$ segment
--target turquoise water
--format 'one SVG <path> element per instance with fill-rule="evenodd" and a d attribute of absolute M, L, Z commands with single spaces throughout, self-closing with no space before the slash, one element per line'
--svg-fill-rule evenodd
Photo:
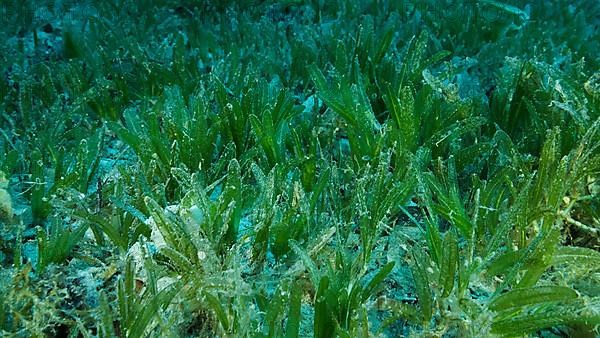
<path fill-rule="evenodd" d="M 600 324 L 600 52 L 600 3 L 589 1 L 351 1 L 235 1 L 114 0 L 108 1 L 1 1 L 0 6 L 0 268 L 0 337 L 597 337 Z"/>

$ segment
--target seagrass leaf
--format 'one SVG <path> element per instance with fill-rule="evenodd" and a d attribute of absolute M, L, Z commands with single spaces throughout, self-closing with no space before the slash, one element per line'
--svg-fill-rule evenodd
<path fill-rule="evenodd" d="M 541 309 L 537 304 L 532 307 L 526 307 L 521 313 L 516 315 L 511 311 L 507 311 L 506 315 L 497 317 L 492 324 L 492 333 L 499 334 L 506 336 L 521 336 L 541 329 L 554 327 L 562 325 L 576 324 L 593 325 L 600 322 L 600 315 L 591 311 L 586 311 L 586 306 L 581 299 L 577 298 L 565 301 L 558 305 Z"/>
<path fill-rule="evenodd" d="M 430 283 L 426 266 L 427 263 L 425 255 L 421 253 L 419 248 L 413 248 L 413 264 L 411 264 L 411 270 L 414 281 L 420 309 L 421 318 L 424 325 L 425 325 L 431 320 L 433 308 L 433 296 L 430 287 Z"/>
<path fill-rule="evenodd" d="M 317 267 L 313 260 L 308 253 L 299 246 L 296 241 L 290 239 L 289 244 L 290 246 L 299 257 L 302 262 L 304 266 L 308 271 L 310 275 L 311 280 L 314 286 L 319 285 L 319 275 Z"/>
<path fill-rule="evenodd" d="M 131 324 L 127 331 L 127 337 L 135 338 L 139 338 L 144 336 L 148 327 L 152 322 L 153 317 L 155 317 L 160 309 L 166 307 L 173 299 L 182 287 L 182 283 L 173 283 L 159 292 L 159 293 L 153 296 L 144 302 L 140 308 L 138 313 L 135 314 L 135 318 Z"/>
<path fill-rule="evenodd" d="M 443 254 L 441 258 L 440 275 L 440 284 L 442 288 L 442 297 L 448 297 L 453 289 L 455 280 L 456 273 L 458 269 L 458 240 L 455 232 L 451 230 L 445 234 L 443 244 Z"/>
<path fill-rule="evenodd" d="M 415 152 L 418 139 L 420 123 L 420 119 L 414 110 L 415 100 L 410 87 L 405 86 L 401 88 L 397 96 L 393 93 L 390 85 L 388 85 L 386 94 L 383 98 L 389 111 L 395 125 L 399 132 L 401 146 L 405 150 Z"/>
<path fill-rule="evenodd" d="M 556 182 L 551 182 L 550 179 L 554 178 L 554 172 L 556 169 L 557 159 L 560 149 L 560 129 L 556 128 L 547 133 L 546 140 L 541 153 L 535 182 L 531 191 L 531 200 L 535 203 L 540 203 L 544 192 L 548 190 L 548 184 L 556 184 Z"/>
<path fill-rule="evenodd" d="M 528 305 L 550 302 L 557 302 L 570 300 L 578 297 L 577 292 L 570 288 L 559 286 L 540 286 L 536 287 L 511 290 L 492 299 L 488 306 L 492 311 L 502 311 L 514 308 L 522 307 Z"/>
<path fill-rule="evenodd" d="M 206 291 L 202 292 L 202 293 L 205 300 L 208 304 L 209 308 L 214 312 L 221 325 L 226 332 L 229 330 L 230 325 L 226 310 L 225 309 L 218 298 L 214 295 Z"/>
<path fill-rule="evenodd" d="M 557 248 L 552 260 L 552 265 L 558 265 L 565 264 L 579 268 L 586 267 L 590 269 L 600 269 L 600 252 L 589 248 L 569 246 L 561 246 Z"/>
<path fill-rule="evenodd" d="M 392 270 L 396 262 L 392 261 L 384 265 L 377 273 L 367 284 L 362 291 L 361 297 L 361 301 L 364 302 L 371 296 L 375 289 L 387 276 Z"/>
<path fill-rule="evenodd" d="M 300 325 L 302 318 L 301 310 L 302 300 L 302 289 L 298 283 L 294 283 L 291 288 L 290 292 L 285 334 L 285 338 L 295 338 L 299 337 Z"/>

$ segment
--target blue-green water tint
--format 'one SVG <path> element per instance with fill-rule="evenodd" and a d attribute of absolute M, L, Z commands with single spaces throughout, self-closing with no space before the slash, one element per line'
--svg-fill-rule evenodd
<path fill-rule="evenodd" d="M 600 3 L 589 1 L 351 1 L 232 1 L 114 0 L 81 3 L 45 1 L 3 2 L 0 8 L 0 285 L 0 336 L 347 337 L 445 336 L 449 337 L 530 336 L 598 337 L 600 320 L 599 254 L 600 214 Z"/>

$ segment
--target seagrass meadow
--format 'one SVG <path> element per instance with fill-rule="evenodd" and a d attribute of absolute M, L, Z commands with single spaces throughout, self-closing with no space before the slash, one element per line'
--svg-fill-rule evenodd
<path fill-rule="evenodd" d="M 600 2 L 587 0 L 400 0 L 245 0 L 174 0 L 32 1 L 0 0 L 0 337 L 538 337 L 600 337 Z"/>

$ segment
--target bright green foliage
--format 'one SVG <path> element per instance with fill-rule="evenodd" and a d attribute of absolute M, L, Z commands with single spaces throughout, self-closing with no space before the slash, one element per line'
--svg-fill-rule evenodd
<path fill-rule="evenodd" d="M 298 240 L 305 239 L 313 220 L 312 212 L 307 195 L 296 180 L 290 183 L 282 177 L 282 167 L 274 167 L 267 177 L 255 166 L 253 170 L 261 190 L 258 199 L 261 203 L 256 205 L 258 211 L 253 218 L 257 223 L 255 240 L 253 244 L 253 259 L 259 262 L 263 261 L 269 250 L 277 259 L 284 257 L 290 249 L 288 243 L 290 239 Z M 282 197 L 278 199 L 276 194 Z"/>
<path fill-rule="evenodd" d="M 34 149 L 31 155 L 31 210 L 34 224 L 41 224 L 52 213 L 52 196 L 65 190 L 72 189 L 80 193 L 87 194 L 90 187 L 94 185 L 94 178 L 97 173 L 100 159 L 100 154 L 103 141 L 102 134 L 104 130 L 100 129 L 88 139 L 81 139 L 79 145 L 69 154 L 62 146 L 48 149 L 51 163 L 51 171 L 46 170 L 45 162 L 40 149 Z"/>
<path fill-rule="evenodd" d="M 32 181 L 31 204 L 33 220 L 34 223 L 41 223 L 49 214 L 51 210 L 51 206 L 46 196 L 46 183 L 43 163 L 40 152 L 36 150 L 32 154 L 31 158 L 32 162 L 32 176 L 31 174 Z"/>
<path fill-rule="evenodd" d="M 250 115 L 250 120 L 252 127 L 267 158 L 268 163 L 271 167 L 278 163 L 281 163 L 285 157 L 285 141 L 289 134 L 289 130 L 291 126 L 291 119 L 299 113 L 299 107 L 295 107 L 289 95 L 286 91 L 280 91 L 274 104 L 270 104 L 264 108 L 262 112 L 258 111 L 262 116 L 260 120 L 255 114 Z"/>
<path fill-rule="evenodd" d="M 169 212 L 165 212 L 156 202 L 147 197 L 146 203 L 152 218 L 155 223 L 158 230 L 164 239 L 166 246 L 161 249 L 160 254 L 168 259 L 169 266 L 176 270 L 187 274 L 192 272 L 195 266 L 199 266 L 199 260 L 198 249 L 193 241 L 192 234 L 189 233 L 181 221 L 178 220 L 176 215 Z"/>
<path fill-rule="evenodd" d="M 75 211 L 73 215 L 91 226 L 99 244 L 104 242 L 104 236 L 108 237 L 111 243 L 125 253 L 131 246 L 137 242 L 140 235 L 149 233 L 147 225 L 143 223 L 133 215 L 137 214 L 135 211 L 127 212 L 115 207 L 105 214 L 97 214 L 85 211 L 80 209 Z"/>
<path fill-rule="evenodd" d="M 512 170 L 501 169 L 496 172 L 500 179 L 493 177 L 476 189 L 473 198 L 473 211 L 461 201 L 453 156 L 447 160 L 448 175 L 441 174 L 443 185 L 433 173 L 425 173 L 423 182 L 429 186 L 430 194 L 425 195 L 426 225 L 423 229 L 428 252 L 417 247 L 413 249 L 411 269 L 419 302 L 419 318 L 402 307 L 392 307 L 406 319 L 423 321 L 426 332 L 434 315 L 437 321 L 447 321 L 448 329 L 475 335 L 467 322 L 447 317 L 445 307 L 457 301 L 457 306 L 451 308 L 481 325 L 477 334 L 495 333 L 509 336 L 532 332 L 550 326 L 578 323 L 589 328 L 598 318 L 594 311 L 581 311 L 578 304 L 597 302 L 597 295 L 592 294 L 581 296 L 574 283 L 569 287 L 540 284 L 540 280 L 576 269 L 576 256 L 588 257 L 593 253 L 560 246 L 560 224 L 569 217 L 562 211 L 564 195 L 577 196 L 583 192 L 578 183 L 589 174 L 577 174 L 579 170 L 597 171 L 595 161 L 590 161 L 584 170 L 570 160 L 579 156 L 591 156 L 597 150 L 597 143 L 587 141 L 596 137 L 597 121 L 582 137 L 580 145 L 569 154 L 558 160 L 560 144 L 557 131 L 549 132 L 535 171 L 531 169 L 520 181 Z M 477 299 L 488 298 L 490 303 L 482 305 L 473 302 L 472 288 L 481 283 L 489 285 Z M 435 214 L 444 217 L 452 228 L 443 235 L 439 232 Z M 599 269 L 594 263 L 581 276 L 586 279 L 591 277 L 590 272 Z M 490 217 L 498 220 L 482 231 Z M 559 162 L 562 168 L 570 167 L 571 171 L 560 172 Z M 455 231 L 462 235 L 463 241 L 456 238 Z M 560 311 L 568 311 L 568 315 L 559 315 Z M 554 265 L 562 270 L 549 270 Z M 518 190 L 522 195 L 514 195 Z"/>
<path fill-rule="evenodd" d="M 126 260 L 125 273 L 119 280 L 117 287 L 117 295 L 115 304 L 119 317 L 114 319 L 111 315 L 110 306 L 106 294 L 102 294 L 99 307 L 101 320 L 98 324 L 98 329 L 101 337 L 142 337 L 147 336 L 150 331 L 160 319 L 157 318 L 160 311 L 163 311 L 180 289 L 182 284 L 175 282 L 168 286 L 158 292 L 149 287 L 141 291 L 137 288 L 134 272 L 135 267 L 131 260 Z"/>
<path fill-rule="evenodd" d="M 280 285 L 275 291 L 270 299 L 263 295 L 257 295 L 257 302 L 261 308 L 265 310 L 265 326 L 262 331 L 258 336 L 261 337 L 283 337 L 290 338 L 299 336 L 300 325 L 302 317 L 301 309 L 302 295 L 299 283 L 293 283 L 289 285 Z M 286 305 L 289 304 L 288 308 L 286 313 Z M 282 324 L 285 318 L 285 325 Z"/>
<path fill-rule="evenodd" d="M 180 210 L 180 215 L 184 218 L 180 220 L 170 213 L 162 211 L 157 203 L 150 199 L 146 200 L 150 213 L 168 244 L 185 251 L 193 247 L 189 242 L 187 245 L 188 249 L 180 246 L 182 243 L 175 238 L 182 235 L 177 233 L 184 229 L 188 232 L 184 241 L 190 242 L 190 236 L 203 236 L 212 244 L 215 251 L 222 253 L 228 250 L 238 239 L 241 217 L 245 207 L 245 192 L 241 182 L 241 174 L 238 162 L 234 159 L 229 162 L 228 174 L 225 178 L 223 186 L 220 185 L 221 179 L 205 188 L 196 174 L 188 178 L 188 191 L 182 200 L 181 206 L 186 209 Z M 188 252 L 189 257 L 196 256 L 196 252 Z M 222 191 L 216 189 L 222 187 Z M 178 228 L 171 229 L 174 226 Z"/>
<path fill-rule="evenodd" d="M 394 262 L 387 263 L 367 282 L 359 260 L 353 259 L 344 251 L 336 251 L 335 262 L 318 270 L 307 254 L 298 246 L 294 245 L 295 252 L 299 254 L 305 265 L 310 271 L 312 281 L 316 291 L 315 296 L 314 331 L 315 337 L 333 337 L 337 335 L 352 336 L 360 329 L 359 325 L 365 325 L 355 320 L 359 310 L 375 291 L 378 286 L 394 268 Z"/>
<path fill-rule="evenodd" d="M 480 1 L 476 3 L 433 0 L 407 1 L 234 1 L 110 0 L 95 3 L 39 1 L 34 4 L 5 2 L 0 8 L 0 170 L 7 175 L 1 189 L 10 198 L 13 217 L 0 224 L 0 336 L 237 337 L 354 337 L 389 336 L 500 337 L 557 335 L 583 337 L 599 335 L 600 291 L 600 120 L 598 3 L 593 1 Z"/>
<path fill-rule="evenodd" d="M 333 111 L 341 117 L 348 126 L 347 130 L 350 147 L 357 160 L 368 160 L 374 158 L 380 149 L 378 143 L 377 136 L 381 127 L 377 121 L 367 98 L 363 82 L 359 75 L 355 82 L 351 82 L 346 76 L 340 75 L 335 76 L 333 85 L 327 84 L 326 77 L 316 68 L 311 66 L 310 73 L 321 98 Z"/>
<path fill-rule="evenodd" d="M 414 177 L 410 177 L 412 171 L 408 168 L 397 168 L 395 172 L 390 172 L 391 162 L 391 155 L 387 153 L 382 153 L 376 168 L 365 167 L 362 171 L 355 174 L 357 178 L 350 194 L 349 202 L 342 207 L 343 212 L 341 216 L 344 222 L 353 222 L 360 233 L 361 259 L 366 268 L 384 225 L 389 223 L 391 216 L 400 213 L 400 207 L 408 201 L 411 192 L 416 184 Z M 344 235 L 349 236 L 347 232 L 352 229 L 345 229 Z"/>
<path fill-rule="evenodd" d="M 440 273 L 439 283 L 442 289 L 442 297 L 448 297 L 454 288 L 456 273 L 457 275 L 459 260 L 458 262 L 459 251 L 457 237 L 454 231 L 450 231 L 445 234 L 443 243 L 442 245 L 443 251 L 441 256 L 439 265 Z"/>
<path fill-rule="evenodd" d="M 454 158 L 450 157 L 448 161 L 448 172 L 446 182 L 442 183 L 437 181 L 436 176 L 430 173 L 426 173 L 424 178 L 432 192 L 436 197 L 438 202 L 430 206 L 434 211 L 441 215 L 449 222 L 460 231 L 463 237 L 467 238 L 471 237 L 473 226 L 470 221 L 462 204 L 459 192 Z"/>
<path fill-rule="evenodd" d="M 38 257 L 36 270 L 39 272 L 43 271 L 49 264 L 60 264 L 64 262 L 66 258 L 70 255 L 75 247 L 82 239 L 87 229 L 87 226 L 80 226 L 76 229 L 70 229 L 58 223 L 55 219 L 50 225 L 47 231 L 38 226 L 37 231 L 37 237 Z"/>

